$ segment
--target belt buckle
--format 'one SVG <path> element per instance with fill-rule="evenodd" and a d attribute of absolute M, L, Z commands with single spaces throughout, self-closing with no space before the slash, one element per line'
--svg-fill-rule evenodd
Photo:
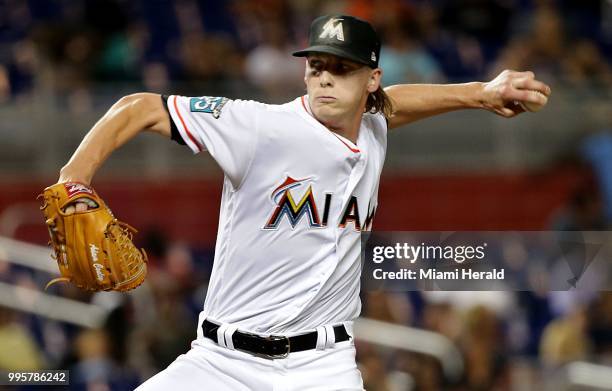
<path fill-rule="evenodd" d="M 285 346 L 287 350 L 283 353 L 275 354 L 255 354 L 264 358 L 273 359 L 278 359 L 287 358 L 290 352 L 290 341 L 288 337 L 287 336 L 273 335 L 269 335 L 271 336 L 263 337 L 259 337 L 267 341 L 280 341 L 285 340 L 286 342 Z"/>

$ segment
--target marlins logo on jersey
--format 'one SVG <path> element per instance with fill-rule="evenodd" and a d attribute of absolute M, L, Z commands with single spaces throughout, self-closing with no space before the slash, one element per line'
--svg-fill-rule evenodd
<path fill-rule="evenodd" d="M 301 179 L 297 180 L 287 176 L 285 181 L 273 191 L 271 198 L 277 205 L 272 215 L 263 229 L 273 229 L 277 228 L 283 216 L 286 215 L 292 228 L 294 228 L 303 215 L 307 215 L 310 227 L 322 227 L 313 195 L 311 184 L 309 185 L 297 204 L 290 190 L 300 187 L 305 186 L 312 178 Z"/>
<path fill-rule="evenodd" d="M 295 228 L 301 219 L 306 215 L 308 223 L 311 228 L 322 228 L 327 227 L 331 202 L 333 197 L 333 193 L 326 193 L 322 217 L 320 217 L 316 203 L 311 182 L 316 178 L 310 177 L 302 179 L 295 179 L 288 175 L 285 180 L 272 192 L 271 199 L 276 205 L 272 214 L 263 228 L 269 230 L 278 228 L 285 215 L 292 229 Z M 376 212 L 376 207 L 368 206 L 368 212 L 363 221 L 360 215 L 357 196 L 352 195 L 349 200 L 346 206 L 338 224 L 339 228 L 346 228 L 349 224 L 354 226 L 354 229 L 358 231 L 365 231 L 370 230 L 374 216 Z M 298 192 L 300 188 L 305 189 L 300 197 L 296 197 L 294 193 Z"/>

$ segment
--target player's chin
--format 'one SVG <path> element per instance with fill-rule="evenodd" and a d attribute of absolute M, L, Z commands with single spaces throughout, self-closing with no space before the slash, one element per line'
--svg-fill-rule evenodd
<path fill-rule="evenodd" d="M 320 103 L 315 105 L 314 110 L 315 113 L 318 118 L 335 117 L 341 114 L 342 111 L 339 106 L 335 103 Z"/>
<path fill-rule="evenodd" d="M 325 110 L 321 110 L 314 112 L 314 114 L 315 118 L 326 126 L 335 123 L 339 121 L 336 120 L 342 116 L 339 116 L 337 112 L 333 110 L 323 109 Z"/>

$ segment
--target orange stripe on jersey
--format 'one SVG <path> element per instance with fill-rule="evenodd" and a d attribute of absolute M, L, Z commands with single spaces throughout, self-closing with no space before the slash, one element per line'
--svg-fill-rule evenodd
<path fill-rule="evenodd" d="M 355 153 L 359 153 L 360 151 L 359 149 L 355 148 L 353 148 L 332 131 L 329 131 L 337 138 L 352 152 Z M 312 116 L 312 115 L 308 110 L 305 104 L 304 96 L 305 95 L 301 96 L 301 102 L 304 109 L 308 114 Z"/>
<path fill-rule="evenodd" d="M 306 107 L 304 99 L 304 95 L 302 96 L 301 97 L 301 102 L 303 107 L 306 112 L 310 114 L 308 111 L 308 109 Z"/>
<path fill-rule="evenodd" d="M 339 140 L 351 151 L 355 153 L 359 153 L 360 151 L 359 149 L 355 148 L 353 148 L 343 140 L 337 135 L 333 132 L 330 132 Z"/>
<path fill-rule="evenodd" d="M 190 140 L 195 144 L 199 151 L 202 151 L 202 147 L 192 134 L 186 125 L 181 114 L 180 114 L 177 103 L 177 96 L 174 96 L 174 102 L 173 102 L 175 110 Z"/>

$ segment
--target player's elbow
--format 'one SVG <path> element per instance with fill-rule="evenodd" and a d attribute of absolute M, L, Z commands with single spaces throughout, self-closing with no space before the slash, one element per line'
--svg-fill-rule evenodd
<path fill-rule="evenodd" d="M 159 94 L 141 92 L 127 95 L 118 100 L 114 107 L 125 112 L 130 122 L 135 124 L 136 127 L 142 130 L 151 130 L 168 136 L 170 132 L 169 119 L 168 114 L 163 105 L 162 100 Z"/>
<path fill-rule="evenodd" d="M 151 93 L 135 93 L 124 96 L 117 101 L 113 108 L 124 111 L 129 116 L 130 120 L 141 120 L 147 122 L 151 122 L 154 118 L 159 116 L 164 109 L 159 95 Z"/>

